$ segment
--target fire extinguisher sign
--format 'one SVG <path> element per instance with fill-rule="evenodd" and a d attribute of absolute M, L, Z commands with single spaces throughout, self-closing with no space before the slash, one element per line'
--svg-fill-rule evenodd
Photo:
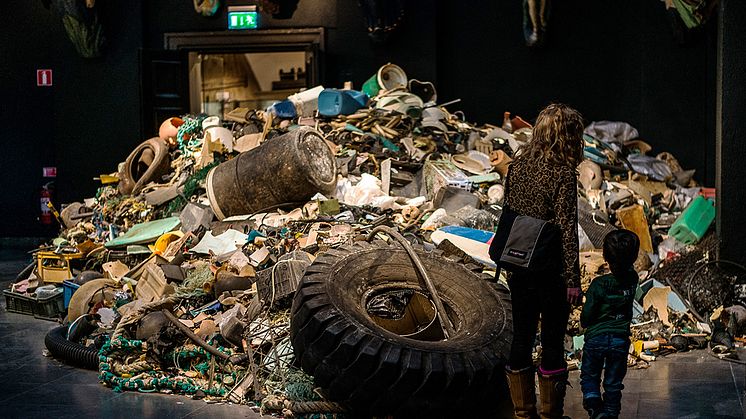
<path fill-rule="evenodd" d="M 53 84 L 53 78 L 52 80 L 53 73 L 51 69 L 36 69 L 37 81 L 37 86 L 44 87 L 51 87 Z"/>

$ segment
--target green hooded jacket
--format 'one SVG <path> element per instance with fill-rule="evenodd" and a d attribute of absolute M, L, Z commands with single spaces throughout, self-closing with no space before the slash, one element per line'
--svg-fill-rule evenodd
<path fill-rule="evenodd" d="M 586 300 L 582 310 L 580 321 L 582 327 L 586 328 L 585 335 L 586 340 L 603 333 L 610 333 L 623 336 L 629 336 L 633 302 L 638 283 L 638 277 L 635 270 L 631 269 L 618 277 L 612 274 L 608 274 L 598 277 L 593 280 L 585 295 Z"/>

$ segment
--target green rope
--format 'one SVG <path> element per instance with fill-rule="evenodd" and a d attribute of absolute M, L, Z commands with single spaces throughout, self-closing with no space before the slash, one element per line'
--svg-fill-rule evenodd
<path fill-rule="evenodd" d="M 170 201 L 163 213 L 164 216 L 169 216 L 174 213 L 181 212 L 186 205 L 188 199 L 194 195 L 198 189 L 200 184 L 208 176 L 209 171 L 221 162 L 217 160 L 204 167 L 193 174 L 186 180 L 183 186 L 183 193 Z"/>
<path fill-rule="evenodd" d="M 229 390 L 223 383 L 227 377 L 231 377 L 231 382 L 236 382 L 237 371 L 221 371 L 225 368 L 230 368 L 230 365 L 222 366 L 217 363 L 213 378 L 213 385 L 209 389 L 198 381 L 203 381 L 180 375 L 174 375 L 156 368 L 150 371 L 140 373 L 132 377 L 117 376 L 114 372 L 113 365 L 121 354 L 132 356 L 138 353 L 145 354 L 145 346 L 142 340 L 129 340 L 121 336 L 114 340 L 106 342 L 99 352 L 99 380 L 109 386 L 116 392 L 129 391 L 152 392 L 169 390 L 177 393 L 193 394 L 201 390 L 206 396 L 225 397 Z M 195 349 L 175 351 L 177 357 L 192 358 L 196 360 L 211 359 L 211 355 L 197 346 Z M 208 374 L 210 363 L 204 361 L 195 365 L 195 369 L 204 376 Z M 217 345 L 218 350 L 230 355 L 232 351 Z"/>
<path fill-rule="evenodd" d="M 293 369 L 287 373 L 287 381 L 285 387 L 285 392 L 289 400 L 294 401 L 317 401 L 322 399 L 313 391 L 314 387 L 313 378 L 300 370 Z"/>
<path fill-rule="evenodd" d="M 189 271 L 186 277 L 180 286 L 176 289 L 175 294 L 178 297 L 183 297 L 187 298 L 201 296 L 205 294 L 204 289 L 205 284 L 213 280 L 214 276 L 208 263 L 204 263 Z"/>
<path fill-rule="evenodd" d="M 177 138 L 178 146 L 184 155 L 188 156 L 192 154 L 194 149 L 199 145 L 199 141 L 202 134 L 202 122 L 206 117 L 205 115 L 195 116 L 188 115 L 183 117 L 184 123 L 177 129 Z"/>

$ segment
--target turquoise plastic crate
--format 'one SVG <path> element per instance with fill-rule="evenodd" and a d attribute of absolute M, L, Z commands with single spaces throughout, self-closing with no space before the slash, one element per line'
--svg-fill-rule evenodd
<path fill-rule="evenodd" d="M 669 234 L 684 244 L 693 244 L 698 242 L 704 235 L 713 221 L 716 213 L 714 205 L 708 200 L 700 195 L 692 201 L 670 228 Z"/>
<path fill-rule="evenodd" d="M 62 284 L 64 293 L 64 308 L 67 309 L 72 296 L 75 292 L 75 291 L 81 286 L 69 280 L 64 280 Z"/>

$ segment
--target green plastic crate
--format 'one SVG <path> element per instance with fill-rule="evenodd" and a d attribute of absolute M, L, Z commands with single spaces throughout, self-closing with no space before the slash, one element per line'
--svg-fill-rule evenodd
<path fill-rule="evenodd" d="M 697 243 L 704 236 L 715 217 L 715 206 L 708 200 L 700 195 L 692 201 L 670 228 L 669 234 L 681 242 L 687 245 Z"/>

